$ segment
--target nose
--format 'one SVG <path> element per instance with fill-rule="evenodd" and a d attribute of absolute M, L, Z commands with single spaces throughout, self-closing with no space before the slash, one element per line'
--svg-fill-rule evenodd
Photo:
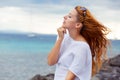
<path fill-rule="evenodd" d="M 65 21 L 67 18 L 67 16 L 64 16 Z"/>

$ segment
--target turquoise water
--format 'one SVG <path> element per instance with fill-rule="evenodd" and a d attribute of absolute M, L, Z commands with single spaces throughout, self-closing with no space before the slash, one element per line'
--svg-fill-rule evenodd
<path fill-rule="evenodd" d="M 12 53 L 30 53 L 28 54 L 33 53 L 46 53 L 50 50 L 54 43 L 56 39 L 56 35 L 42 35 L 34 34 L 34 36 L 28 36 L 32 34 L 0 34 L 0 51 L 3 53 L 11 54 Z"/>
<path fill-rule="evenodd" d="M 30 34 L 32 33 L 26 34 L 14 34 L 0 33 L 0 80 L 28 80 L 33 77 L 33 76 L 37 74 L 41 74 L 44 75 L 49 73 L 53 73 L 55 69 L 55 66 L 51 67 L 47 65 L 47 55 L 49 51 L 50 51 L 54 44 L 56 39 L 56 35 L 52 35 L 34 34 Z M 112 57 L 120 53 L 120 40 L 111 40 L 112 44 L 112 48 L 111 53 L 108 53 L 109 57 Z"/>
<path fill-rule="evenodd" d="M 49 67 L 47 64 L 47 55 L 49 51 L 50 51 L 53 46 L 56 39 L 56 35 L 45 35 L 31 34 L 14 34 L 0 33 L 0 80 L 28 80 L 32 77 L 37 74 L 41 74 L 43 75 L 49 73 L 53 73 L 55 68 L 54 67 Z"/>

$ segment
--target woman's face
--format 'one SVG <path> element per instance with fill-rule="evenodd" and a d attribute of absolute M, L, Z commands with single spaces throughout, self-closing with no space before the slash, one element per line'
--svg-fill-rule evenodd
<path fill-rule="evenodd" d="M 65 27 L 67 29 L 71 28 L 75 28 L 75 27 L 77 20 L 77 12 L 74 8 L 73 10 L 71 10 L 69 14 L 65 16 L 64 17 L 63 27 Z"/>

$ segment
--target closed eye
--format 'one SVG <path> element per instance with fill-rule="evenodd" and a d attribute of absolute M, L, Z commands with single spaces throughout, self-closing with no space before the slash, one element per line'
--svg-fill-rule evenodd
<path fill-rule="evenodd" d="M 68 15 L 69 18 L 72 18 L 70 17 L 72 16 Z"/>

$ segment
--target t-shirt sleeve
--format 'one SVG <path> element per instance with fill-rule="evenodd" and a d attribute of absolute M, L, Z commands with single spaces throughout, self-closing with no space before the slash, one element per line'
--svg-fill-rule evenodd
<path fill-rule="evenodd" d="M 81 47 L 75 48 L 74 53 L 73 51 L 74 56 L 73 60 L 69 68 L 69 70 L 73 73 L 74 73 L 79 79 L 82 72 L 84 69 L 86 62 L 86 56 L 87 50 L 86 52 L 86 47 L 82 46 L 84 47 Z"/>

